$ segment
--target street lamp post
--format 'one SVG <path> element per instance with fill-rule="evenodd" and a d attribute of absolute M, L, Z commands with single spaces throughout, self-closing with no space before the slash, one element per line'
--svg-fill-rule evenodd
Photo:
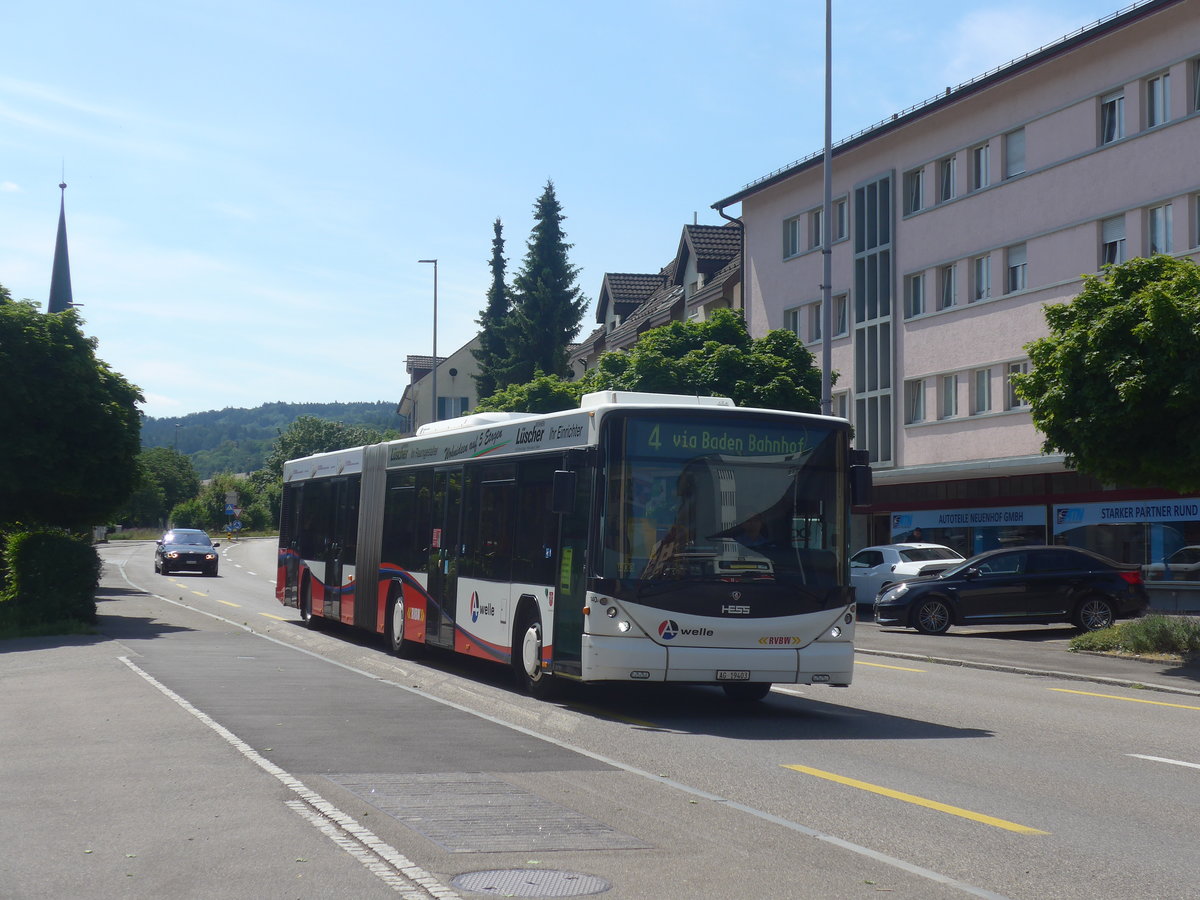
<path fill-rule="evenodd" d="M 438 367 L 437 344 L 437 295 L 438 273 L 438 259 L 424 259 L 417 262 L 432 264 L 434 273 L 433 292 L 433 348 L 432 371 L 432 401 L 431 408 L 432 412 L 431 421 L 437 421 L 438 417 L 437 372 Z"/>

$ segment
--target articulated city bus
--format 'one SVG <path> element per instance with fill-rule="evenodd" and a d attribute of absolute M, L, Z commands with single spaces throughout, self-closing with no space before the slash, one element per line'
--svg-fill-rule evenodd
<path fill-rule="evenodd" d="M 410 438 L 307 457 L 285 463 L 276 597 L 312 625 L 327 619 L 386 635 L 393 653 L 406 657 L 430 646 L 509 664 L 532 695 L 545 697 L 565 681 L 675 682 L 720 685 L 734 699 L 760 699 L 774 683 L 849 685 L 852 679 L 854 615 L 847 560 L 850 505 L 868 500 L 869 468 L 850 444 L 849 424 L 843 419 L 736 407 L 726 398 L 607 392 L 584 395 L 579 409 L 550 414 L 482 413 L 423 426 Z"/>

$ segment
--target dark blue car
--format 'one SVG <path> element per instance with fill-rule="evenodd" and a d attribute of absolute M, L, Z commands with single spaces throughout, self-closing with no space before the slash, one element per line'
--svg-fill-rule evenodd
<path fill-rule="evenodd" d="M 1140 616 L 1149 604 L 1139 567 L 1119 564 L 1098 554 L 1077 548 L 1054 546 L 1029 546 L 985 552 L 933 576 L 899 583 L 879 595 L 874 607 L 877 624 L 910 627 L 927 634 L 942 634 L 952 625 L 1072 622 L 1084 631 L 1109 627 L 1116 619 Z"/>

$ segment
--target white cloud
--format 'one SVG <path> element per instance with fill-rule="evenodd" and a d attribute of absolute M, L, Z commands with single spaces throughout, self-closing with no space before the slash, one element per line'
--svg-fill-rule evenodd
<path fill-rule="evenodd" d="M 1077 29 L 1082 23 L 1047 8 L 1029 5 L 974 11 L 964 15 L 946 36 L 943 73 L 947 85 L 957 85 L 1016 59 Z"/>
<path fill-rule="evenodd" d="M 20 186 L 13 182 L 9 181 L 0 182 L 0 192 L 13 193 L 21 192 Z"/>

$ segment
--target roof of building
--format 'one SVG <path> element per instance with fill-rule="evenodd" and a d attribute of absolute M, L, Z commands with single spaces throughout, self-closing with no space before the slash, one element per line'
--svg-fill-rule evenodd
<path fill-rule="evenodd" d="M 986 89 L 997 83 L 1034 68 L 1053 58 L 1122 28 L 1134 21 L 1187 0 L 1141 0 L 998 67 L 973 78 L 953 88 L 948 86 L 943 93 L 894 114 L 889 118 L 832 144 L 833 155 L 838 155 L 924 117 Z M 746 185 L 739 191 L 712 204 L 711 208 L 719 210 L 737 203 L 802 171 L 822 164 L 824 153 L 822 149 L 769 173 Z"/>

